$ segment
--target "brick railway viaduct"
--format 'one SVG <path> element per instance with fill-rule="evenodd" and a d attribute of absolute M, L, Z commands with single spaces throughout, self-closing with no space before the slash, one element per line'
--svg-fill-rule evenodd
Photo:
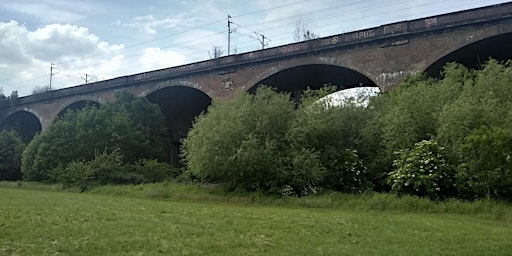
<path fill-rule="evenodd" d="M 318 88 L 327 83 L 335 84 L 341 89 L 362 86 L 376 86 L 385 91 L 395 87 L 408 75 L 424 72 L 437 77 L 445 63 L 455 61 L 470 67 L 478 67 L 490 57 L 503 60 L 512 58 L 512 2 L 480 8 L 384 25 L 377 27 L 251 52 L 235 55 L 96 82 L 19 98 L 14 102 L 4 102 L 0 107 L 0 129 L 15 129 L 27 141 L 50 124 L 60 115 L 69 109 L 79 108 L 89 104 L 101 104 L 113 100 L 115 90 L 125 89 L 139 96 L 144 96 L 159 106 L 167 119 L 170 138 L 177 147 L 180 138 L 185 136 L 194 118 L 210 104 L 212 99 L 231 97 L 237 89 L 253 92 L 259 84 L 274 86 L 279 90 L 294 93 L 300 92 L 307 87 Z"/>

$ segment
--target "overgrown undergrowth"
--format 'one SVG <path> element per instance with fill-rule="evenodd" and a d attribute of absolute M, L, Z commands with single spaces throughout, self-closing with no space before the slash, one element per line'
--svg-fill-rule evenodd
<path fill-rule="evenodd" d="M 95 187 L 85 193 L 137 198 L 149 198 L 159 200 L 210 203 L 242 204 L 255 205 L 266 205 L 286 207 L 325 208 L 333 208 L 373 212 L 380 211 L 423 213 L 437 213 L 469 215 L 487 219 L 512 222 L 512 206 L 508 203 L 491 200 L 464 201 L 456 199 L 451 199 L 443 201 L 433 201 L 429 199 L 406 195 L 402 196 L 384 193 L 366 193 L 358 195 L 332 192 L 325 192 L 314 195 L 299 197 L 280 197 L 254 192 L 244 192 L 230 191 L 220 186 L 202 185 L 166 182 L 160 183 L 137 185 L 110 185 Z M 61 185 L 55 184 L 49 185 L 32 182 L 0 182 L 1 187 L 36 190 L 78 192 L 78 189 L 64 189 Z"/>

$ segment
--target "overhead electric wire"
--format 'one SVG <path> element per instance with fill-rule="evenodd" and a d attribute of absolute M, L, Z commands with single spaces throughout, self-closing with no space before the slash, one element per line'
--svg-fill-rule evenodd
<path fill-rule="evenodd" d="M 304 0 L 302 1 L 296 2 L 279 6 L 274 7 L 258 11 L 246 13 L 244 14 L 232 16 L 234 18 L 242 17 L 245 16 L 260 13 L 276 9 L 290 6 L 307 2 L 312 0 Z"/>
<path fill-rule="evenodd" d="M 188 32 L 196 30 L 216 24 L 226 20 L 222 19 L 199 26 L 193 28 L 188 30 L 182 31 L 154 39 L 134 44 L 124 47 L 117 49 L 119 51 L 154 42 L 182 34 Z M 273 7 L 253 12 L 251 12 L 239 15 L 236 17 L 240 17 L 244 16 L 263 12 L 276 9 L 298 4 L 306 2 L 311 0 L 304 0 L 302 1 L 296 2 L 278 6 Z M 101 53 L 99 54 L 91 55 L 68 61 L 60 62 L 55 63 L 60 65 L 78 61 L 106 55 L 108 53 Z M 20 76 L 14 76 L 0 81 L 0 83 L 14 79 Z M 40 76 L 21 82 L 23 83 L 35 80 L 45 76 Z M 38 68 L 33 70 L 34 71 L 41 70 L 45 68 Z"/>
<path fill-rule="evenodd" d="M 322 34 L 329 31 L 337 31 L 339 34 L 339 28 L 333 29 L 323 30 L 323 28 L 339 25 L 340 21 L 316 26 L 314 24 L 327 19 L 337 16 L 346 16 L 364 10 L 370 10 L 390 6 L 403 1 L 390 1 L 369 7 L 364 7 L 340 12 L 328 13 L 346 6 L 342 5 L 311 11 L 299 17 L 303 20 L 305 24 L 313 24 L 309 29 L 316 33 Z M 292 15 L 290 16 L 258 23 L 246 24 L 241 24 L 244 29 L 244 33 L 248 35 L 247 28 L 275 24 L 275 26 L 267 28 L 262 31 L 257 32 L 262 33 L 271 38 L 273 43 L 279 45 L 279 42 L 286 40 L 290 36 L 286 36 L 282 33 L 271 33 L 285 26 L 291 26 L 297 21 L 298 15 Z M 225 18 L 186 30 L 154 39 L 134 44 L 118 49 L 118 51 L 121 51 L 161 40 L 210 26 L 218 23 L 225 22 Z M 173 48 L 175 52 L 195 48 L 195 43 L 184 41 L 186 42 L 176 43 L 162 47 L 156 47 L 160 50 Z M 305 0 L 253 12 L 237 15 L 231 16 L 237 18 L 273 10 L 310 1 L 311 0 Z M 371 17 L 381 16 L 387 14 L 401 12 L 410 8 L 403 8 L 371 15 L 367 15 L 356 18 L 341 21 L 345 23 L 352 21 L 362 20 Z M 112 53 L 101 53 L 67 61 L 57 62 L 56 65 L 61 65 L 107 55 Z M 254 40 L 247 40 L 233 44 L 241 49 L 247 49 L 254 45 Z M 187 63 L 192 63 L 206 54 L 198 53 L 194 56 L 187 56 Z M 92 63 L 89 67 L 97 68 L 107 63 L 111 63 L 111 60 L 103 60 L 99 62 Z M 221 31 L 210 35 L 200 37 L 192 40 L 197 42 L 206 38 L 225 33 L 225 31 Z M 17 83 L 18 85 L 46 77 L 49 75 L 45 74 Z M 146 53 L 136 53 L 138 54 L 125 55 L 123 60 L 127 60 L 133 58 L 142 56 Z M 454 9 L 454 6 L 443 8 L 421 13 L 431 13 L 442 10 L 450 9 Z M 455 8 L 464 7 L 470 4 L 478 4 L 486 1 L 474 1 L 476 2 L 466 3 Z M 414 7 L 432 5 L 444 1 L 433 2 L 415 6 Z M 386 17 L 385 21 L 397 19 L 405 19 L 403 17 Z M 16 76 L 0 81 L 0 83 L 14 79 L 20 76 Z M 364 27 L 363 25 L 352 25 L 351 27 L 359 28 Z M 124 69 L 131 68 L 130 64 L 124 64 Z M 314 15 L 327 13 L 321 17 L 314 17 Z M 220 41 L 211 41 L 208 43 L 224 43 Z M 374 27 L 375 22 L 367 24 Z M 149 64 L 161 62 L 157 60 Z M 351 3 L 360 3 L 358 0 Z M 332 33 L 324 34 L 326 37 Z M 35 70 L 42 70 L 42 67 Z M 180 44 L 187 45 L 182 47 Z M 289 22 L 281 22 L 287 20 Z M 290 34 L 294 33 L 291 30 Z M 203 61 L 206 58 L 202 57 Z M 351 6 L 358 6 L 356 4 Z"/>

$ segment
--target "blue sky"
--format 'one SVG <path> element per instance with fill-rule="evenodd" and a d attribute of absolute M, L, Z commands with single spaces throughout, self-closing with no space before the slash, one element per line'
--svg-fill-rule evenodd
<path fill-rule="evenodd" d="M 299 22 L 318 35 L 327 36 L 404 20 L 412 19 L 507 2 L 494 0 L 365 0 L 260 0 L 252 1 L 230 0 L 155 0 L 151 1 L 105 0 L 72 1 L 68 0 L 17 0 L 0 2 L 0 86 L 6 95 L 16 90 L 23 96 L 31 93 L 33 88 L 49 85 L 50 63 L 54 63 L 54 75 L 52 79 L 52 87 L 57 89 L 85 83 L 86 74 L 89 82 L 179 65 L 209 59 L 209 52 L 213 45 L 220 46 L 227 54 L 227 16 L 231 14 L 236 30 L 231 37 L 231 53 L 252 51 L 262 48 L 256 33 L 261 34 L 270 39 L 268 47 L 272 47 L 295 42 L 295 31 Z"/>

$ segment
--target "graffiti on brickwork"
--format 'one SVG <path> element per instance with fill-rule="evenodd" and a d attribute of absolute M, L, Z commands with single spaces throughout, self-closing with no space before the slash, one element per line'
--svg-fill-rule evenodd
<path fill-rule="evenodd" d="M 388 34 L 392 34 L 401 33 L 407 31 L 408 25 L 408 23 L 406 22 L 400 22 L 402 23 L 393 24 L 384 26 L 383 31 L 383 32 L 386 36 Z"/>
<path fill-rule="evenodd" d="M 349 41 L 365 39 L 374 37 L 375 35 L 375 33 L 373 29 L 371 29 L 369 30 L 359 31 L 345 35 L 345 42 L 349 42 Z"/>
<path fill-rule="evenodd" d="M 324 39 L 322 39 L 321 44 L 323 46 L 328 45 L 332 45 L 337 44 L 340 40 L 338 36 L 332 36 L 332 37 Z"/>
<path fill-rule="evenodd" d="M 433 26 L 437 25 L 437 17 L 432 17 L 434 18 L 428 18 L 424 20 L 425 24 L 425 27 L 428 28 L 429 28 Z"/>
<path fill-rule="evenodd" d="M 295 52 L 303 50 L 305 50 L 307 47 L 305 43 L 298 43 L 296 44 L 295 44 L 284 46 L 280 48 L 281 53 L 288 53 Z"/>
<path fill-rule="evenodd" d="M 400 82 L 407 76 L 410 75 L 414 75 L 418 73 L 418 71 L 409 71 L 399 70 L 401 71 L 383 73 L 376 77 L 376 81 L 381 87 L 381 89 L 389 87 L 395 86 Z"/>

